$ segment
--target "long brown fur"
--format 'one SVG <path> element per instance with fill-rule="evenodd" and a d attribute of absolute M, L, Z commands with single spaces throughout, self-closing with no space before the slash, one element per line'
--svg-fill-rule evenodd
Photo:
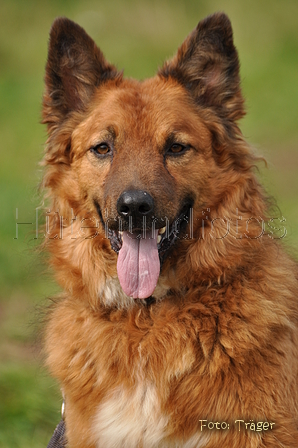
<path fill-rule="evenodd" d="M 280 239 L 274 232 L 266 196 L 255 175 L 256 158 L 243 138 L 236 121 L 245 114 L 240 87 L 238 55 L 234 46 L 230 20 L 223 14 L 214 14 L 201 22 L 187 38 L 173 59 L 165 63 L 156 77 L 141 82 L 125 78 L 108 62 L 84 30 L 66 18 L 56 19 L 51 30 L 43 107 L 43 122 L 49 127 L 43 184 L 50 202 L 45 247 L 50 253 L 57 280 L 64 291 L 50 311 L 45 340 L 48 367 L 60 384 L 66 399 L 66 433 L 69 448 L 151 448 L 155 447 L 254 448 L 298 447 L 298 284 L 297 265 L 283 250 Z M 185 198 L 192 198 L 192 220 L 166 255 L 151 302 L 127 297 L 120 287 L 116 271 L 117 253 L 112 249 L 104 225 L 115 228 L 117 221 L 117 201 L 124 189 L 146 190 L 154 199 L 157 228 L 163 227 L 162 219 L 175 220 Z M 114 148 L 113 156 L 99 159 L 89 150 L 102 141 L 108 141 Z M 169 156 L 165 149 L 167 142 L 174 138 L 189 148 L 180 156 Z M 258 422 L 264 423 L 256 430 Z"/>

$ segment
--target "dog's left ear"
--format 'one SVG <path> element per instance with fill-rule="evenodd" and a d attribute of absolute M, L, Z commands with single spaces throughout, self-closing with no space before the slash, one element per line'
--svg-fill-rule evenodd
<path fill-rule="evenodd" d="M 181 84 L 190 92 L 196 103 L 205 107 L 211 107 L 219 115 L 224 119 L 235 120 L 240 118 L 245 114 L 243 106 L 243 98 L 241 94 L 240 85 L 238 54 L 233 42 L 233 34 L 230 19 L 223 13 L 217 13 L 208 17 L 199 23 L 195 29 L 186 39 L 172 60 L 166 62 L 159 72 L 159 75 L 166 78 L 171 77 L 175 79 Z"/>

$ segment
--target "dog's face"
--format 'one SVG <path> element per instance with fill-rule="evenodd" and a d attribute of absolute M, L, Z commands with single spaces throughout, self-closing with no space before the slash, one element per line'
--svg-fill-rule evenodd
<path fill-rule="evenodd" d="M 109 238 L 112 249 L 118 254 L 117 269 L 121 286 L 127 295 L 136 298 L 147 298 L 153 293 L 160 273 L 160 266 L 175 247 L 183 246 L 190 235 L 198 239 L 201 225 L 198 218 L 204 207 L 219 203 L 227 185 L 221 179 L 223 171 L 230 170 L 232 175 L 241 169 L 240 155 L 228 150 L 226 135 L 235 135 L 238 131 L 235 121 L 243 115 L 242 99 L 239 86 L 239 71 L 237 54 L 233 44 L 230 22 L 224 14 L 217 14 L 204 20 L 188 37 L 174 58 L 165 64 L 156 77 L 142 82 L 126 79 L 111 65 L 107 63 L 102 54 L 82 28 L 67 19 L 58 19 L 52 27 L 46 76 L 46 88 L 43 113 L 49 132 L 48 152 L 45 159 L 50 168 L 46 177 L 46 186 L 51 188 L 54 201 L 61 211 L 68 207 L 79 213 L 83 208 L 98 216 L 100 233 Z"/>
<path fill-rule="evenodd" d="M 194 204 L 202 204 L 206 202 L 206 184 L 212 165 L 210 133 L 199 119 L 184 89 L 175 83 L 169 87 L 163 79 L 158 78 L 142 83 L 124 81 L 120 87 L 101 88 L 94 96 L 88 117 L 73 132 L 73 143 L 78 161 L 73 163 L 73 170 L 78 179 L 82 194 L 86 195 L 88 207 L 97 211 L 102 225 L 106 227 L 113 248 L 118 252 L 118 273 L 122 286 L 127 294 L 137 297 L 149 297 L 153 291 L 159 275 L 160 263 L 169 252 L 179 231 L 179 239 L 183 238 L 182 233 L 187 231 L 190 210 Z M 128 270 L 139 270 L 131 263 L 137 263 L 139 257 L 143 257 L 145 265 L 144 270 L 148 271 L 147 279 L 141 284 L 127 284 L 125 280 L 129 275 Z M 181 118 L 181 110 L 188 111 Z"/>
<path fill-rule="evenodd" d="M 183 88 L 174 83 L 169 87 L 163 79 L 156 78 L 142 83 L 123 81 L 120 87 L 104 87 L 95 94 L 88 116 L 73 132 L 73 142 L 79 162 L 73 164 L 81 186 L 88 197 L 90 208 L 95 206 L 104 224 L 108 222 L 109 229 L 119 231 L 119 222 L 123 231 L 150 231 L 153 227 L 160 229 L 178 219 L 184 209 L 189 210 L 195 200 L 204 201 L 204 183 L 206 179 L 207 164 L 211 153 L 211 139 L 207 128 L 198 118 Z M 181 118 L 181 110 L 188 110 Z"/>

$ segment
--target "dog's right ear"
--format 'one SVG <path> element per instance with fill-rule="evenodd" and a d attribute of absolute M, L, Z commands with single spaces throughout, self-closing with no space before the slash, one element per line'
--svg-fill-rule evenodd
<path fill-rule="evenodd" d="M 95 43 L 81 27 L 67 18 L 58 18 L 54 22 L 51 28 L 47 63 L 45 81 L 46 86 L 43 101 L 43 122 L 47 124 L 50 129 L 63 121 L 69 112 L 79 110 L 83 110 L 95 89 L 99 84 L 107 80 L 117 78 L 119 74 L 114 66 L 108 63 L 105 59 L 102 53 Z"/>

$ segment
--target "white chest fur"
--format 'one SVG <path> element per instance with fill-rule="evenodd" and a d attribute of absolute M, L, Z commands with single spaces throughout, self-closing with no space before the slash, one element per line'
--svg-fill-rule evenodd
<path fill-rule="evenodd" d="M 116 389 L 112 395 L 99 406 L 93 428 L 98 437 L 99 442 L 98 447 L 115 448 L 141 448 L 157 447 L 164 437 L 164 433 L 167 422 L 167 418 L 160 414 L 159 403 L 155 388 L 149 385 L 142 385 L 129 392 L 121 388 Z"/>
<path fill-rule="evenodd" d="M 167 417 L 161 413 L 159 401 L 155 387 L 152 385 L 141 383 L 132 391 L 128 391 L 123 388 L 117 388 L 109 398 L 102 402 L 98 409 L 94 420 L 93 429 L 95 437 L 98 441 L 97 448 L 182 448 L 203 448 L 209 439 L 203 433 L 198 433 L 183 443 L 179 442 L 170 442 L 166 441 L 166 429 L 168 421 Z"/>

